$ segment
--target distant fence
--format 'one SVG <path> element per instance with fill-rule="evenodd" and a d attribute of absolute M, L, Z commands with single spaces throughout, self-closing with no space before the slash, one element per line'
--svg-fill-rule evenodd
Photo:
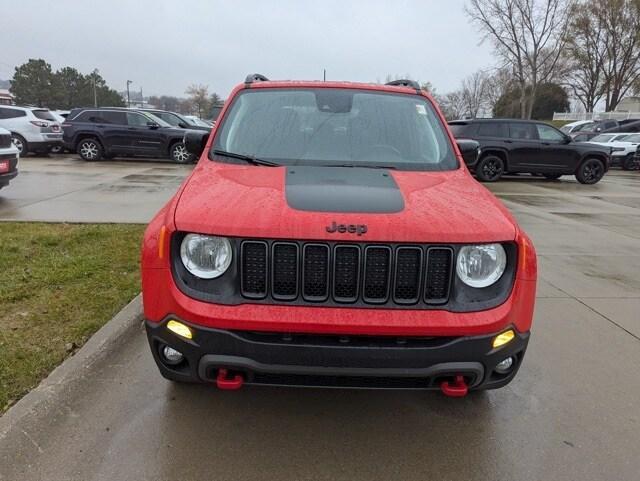
<path fill-rule="evenodd" d="M 640 118 L 640 112 L 589 112 L 585 113 L 554 113 L 553 120 L 568 121 L 591 120 L 607 119 L 622 120 L 633 118 Z"/>

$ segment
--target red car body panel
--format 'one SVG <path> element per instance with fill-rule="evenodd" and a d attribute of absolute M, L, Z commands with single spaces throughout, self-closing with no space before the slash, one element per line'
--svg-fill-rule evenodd
<path fill-rule="evenodd" d="M 464 170 L 424 173 L 395 171 L 391 172 L 404 197 L 405 207 L 402 212 L 392 214 L 313 212 L 295 210 L 288 206 L 285 196 L 285 167 L 264 168 L 204 161 L 197 166 L 196 171 L 182 193 L 175 215 L 175 227 L 181 231 L 242 237 L 336 240 L 336 235 L 327 233 L 325 227 L 335 221 L 346 224 L 367 224 L 368 231 L 356 240 L 371 242 L 430 242 L 453 243 L 509 241 L 515 238 L 514 220 L 486 189 L 471 179 Z M 355 234 L 350 237 L 344 235 L 342 240 L 355 240 Z M 479 204 L 484 205 L 482 209 L 472 208 Z"/>
<path fill-rule="evenodd" d="M 207 156 L 221 121 L 217 122 L 198 165 L 173 198 L 153 220 L 146 231 L 142 252 L 142 277 L 145 318 L 158 323 L 171 314 L 204 327 L 240 330 L 347 334 L 457 336 L 493 333 L 512 325 L 520 332 L 530 331 L 536 287 L 536 254 L 531 243 L 502 204 L 470 175 L 444 119 L 434 103 L 459 161 L 460 169 L 443 172 L 390 171 L 404 198 L 405 208 L 402 212 L 387 214 L 339 213 L 298 211 L 288 206 L 285 196 L 285 167 L 272 168 L 248 165 L 226 164 L 210 161 Z M 490 309 L 463 313 L 435 310 L 275 305 L 259 304 L 223 305 L 196 300 L 182 293 L 173 280 L 169 256 L 169 239 L 177 230 L 234 237 L 313 240 L 338 240 L 367 242 L 460 243 L 516 242 L 518 246 L 518 266 L 512 292 L 503 304 Z M 251 89 L 284 87 L 341 88 L 363 89 L 417 95 L 411 88 L 337 82 L 260 82 L 251 85 Z M 354 234 L 329 234 L 325 228 L 334 221 L 346 224 L 367 224 L 367 232 L 359 238 Z M 250 87 L 241 85 L 232 92 L 230 99 L 240 90 Z M 223 119 L 231 102 L 227 103 L 219 117 Z"/>

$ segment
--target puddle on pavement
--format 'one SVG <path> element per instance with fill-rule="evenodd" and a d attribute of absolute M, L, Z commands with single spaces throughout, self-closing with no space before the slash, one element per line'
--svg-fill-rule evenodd
<path fill-rule="evenodd" d="M 640 208 L 640 197 L 622 197 L 610 196 L 606 197 L 598 196 L 589 196 L 590 199 L 598 200 L 609 203 L 635 208 Z"/>
<path fill-rule="evenodd" d="M 101 192 L 138 192 L 136 193 L 144 192 L 148 193 L 169 191 L 173 189 L 177 189 L 180 184 L 179 182 L 166 182 L 162 184 L 121 184 L 100 184 L 94 189 Z"/>
<path fill-rule="evenodd" d="M 177 182 L 181 182 L 184 180 L 184 176 L 172 175 L 162 175 L 140 174 L 132 174 L 124 177 L 121 179 L 127 182 L 134 182 L 156 184 L 171 184 Z"/>

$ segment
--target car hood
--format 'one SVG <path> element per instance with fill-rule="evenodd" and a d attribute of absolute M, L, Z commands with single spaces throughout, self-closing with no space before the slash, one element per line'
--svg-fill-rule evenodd
<path fill-rule="evenodd" d="M 200 130 L 193 128 L 186 129 L 177 127 L 159 127 L 160 130 L 168 135 L 181 137 L 185 135 L 185 133 L 190 132 L 200 132 Z"/>
<path fill-rule="evenodd" d="M 177 200 L 174 216 L 176 228 L 183 231 L 243 237 L 381 242 L 445 242 L 450 243 L 507 241 L 515 239 L 517 225 L 506 209 L 490 192 L 477 182 L 463 169 L 446 172 L 416 172 L 363 168 L 309 167 L 269 167 L 201 161 L 187 181 Z"/>
<path fill-rule="evenodd" d="M 571 145 L 584 150 L 596 151 L 609 152 L 610 148 L 610 144 L 604 144 L 587 141 L 575 141 L 570 144 Z"/>

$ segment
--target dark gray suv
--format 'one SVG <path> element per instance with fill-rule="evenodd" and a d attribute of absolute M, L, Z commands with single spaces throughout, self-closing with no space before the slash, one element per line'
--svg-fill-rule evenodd
<path fill-rule="evenodd" d="M 588 143 L 576 142 L 569 136 L 552 126 L 542 122 L 523 120 L 501 119 L 475 119 L 448 122 L 452 132 L 456 138 L 466 138 L 476 140 L 480 145 L 481 152 L 477 159 L 467 164 L 479 180 L 486 182 L 496 181 L 505 173 L 525 173 L 540 174 L 549 179 L 557 179 L 563 175 L 574 175 L 579 182 L 585 184 L 596 184 L 609 169 L 611 148 Z"/>

